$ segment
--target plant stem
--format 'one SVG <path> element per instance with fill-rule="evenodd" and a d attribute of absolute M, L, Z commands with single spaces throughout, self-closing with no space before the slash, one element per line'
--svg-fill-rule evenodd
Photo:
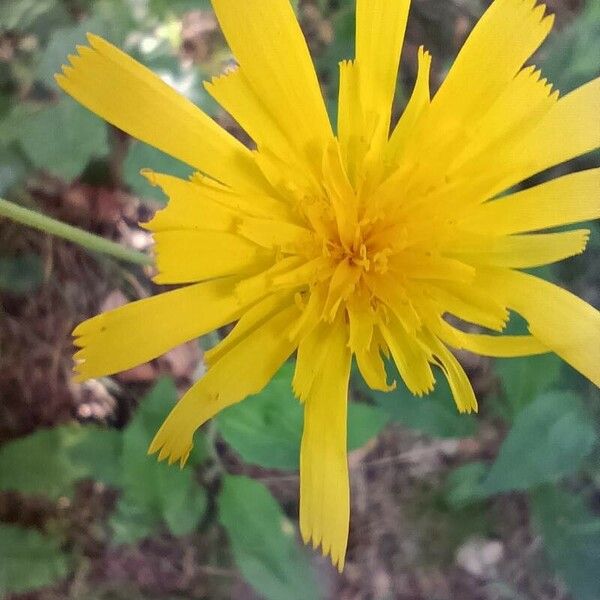
<path fill-rule="evenodd" d="M 108 255 L 118 259 L 139 265 L 150 265 L 153 261 L 151 257 L 144 253 L 136 250 L 127 248 L 119 244 L 44 215 L 0 198 L 0 216 L 8 218 L 19 223 L 72 242 L 92 251 Z"/>

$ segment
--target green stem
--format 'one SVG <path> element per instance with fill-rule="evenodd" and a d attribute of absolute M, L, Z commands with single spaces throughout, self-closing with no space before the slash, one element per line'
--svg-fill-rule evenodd
<path fill-rule="evenodd" d="M 116 243 L 44 215 L 0 198 L 0 215 L 19 223 L 75 243 L 89 250 L 111 256 L 115 258 L 139 265 L 150 265 L 153 261 L 151 257 L 144 253 L 128 248 Z"/>

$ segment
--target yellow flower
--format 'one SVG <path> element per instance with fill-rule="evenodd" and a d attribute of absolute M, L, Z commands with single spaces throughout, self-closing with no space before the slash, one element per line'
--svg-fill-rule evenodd
<path fill-rule="evenodd" d="M 195 430 L 219 411 L 259 391 L 293 352 L 298 351 L 293 387 L 306 412 L 301 449 L 300 524 L 302 536 L 343 568 L 349 525 L 349 489 L 346 444 L 347 391 L 352 356 L 370 387 L 391 391 L 382 357 L 392 357 L 407 387 L 419 397 L 435 386 L 434 371 L 447 378 L 461 413 L 478 409 L 469 379 L 448 347 L 504 358 L 554 352 L 600 386 L 600 313 L 575 296 L 522 270 L 552 263 L 584 251 L 588 230 L 538 233 L 552 227 L 600 218 L 600 168 L 578 172 L 500 198 L 500 194 L 539 172 L 600 147 L 600 78 L 561 98 L 534 67 L 523 67 L 549 33 L 553 20 L 534 0 L 495 0 L 475 28 L 433 100 L 429 88 L 430 55 L 420 48 L 418 78 L 406 109 L 389 136 L 392 104 L 410 0 L 357 0 L 356 60 L 341 63 L 337 135 L 330 124 L 309 52 L 288 0 L 213 0 L 214 9 L 239 66 L 205 86 L 208 91 L 241 125 L 257 145 L 251 151 L 149 71 L 105 41 L 93 35 L 56 80 L 67 93 L 117 127 L 194 167 L 198 172 L 188 181 L 148 171 L 144 174 L 170 197 L 170 204 L 145 225 L 155 236 L 159 283 L 190 285 L 113 310 L 84 322 L 75 331 L 79 380 L 109 375 L 154 358 L 173 347 L 236 320 L 234 330 L 206 356 L 208 371 L 183 397 L 160 429 L 150 449 L 165 460 L 186 462 Z M 530 336 L 501 336 L 511 309 L 528 321 Z M 488 333 L 466 333 L 445 319 L 448 314 L 488 329 Z"/>

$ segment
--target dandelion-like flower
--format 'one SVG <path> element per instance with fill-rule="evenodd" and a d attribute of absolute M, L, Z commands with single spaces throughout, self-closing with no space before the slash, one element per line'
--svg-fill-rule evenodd
<path fill-rule="evenodd" d="M 433 99 L 429 88 L 430 54 L 419 49 L 417 83 L 400 121 L 391 130 L 391 111 L 410 0 L 357 0 L 356 59 L 340 63 L 339 116 L 334 134 L 306 44 L 288 0 L 213 0 L 214 9 L 237 62 L 237 68 L 205 85 L 207 90 L 253 139 L 257 149 L 248 149 L 156 76 L 101 38 L 93 36 L 56 78 L 61 87 L 83 105 L 131 135 L 191 165 L 197 172 L 189 181 L 148 171 L 146 177 L 164 190 L 171 202 L 145 225 L 155 236 L 159 283 L 188 285 L 91 318 L 75 329 L 78 379 L 110 375 L 149 360 L 177 345 L 237 320 L 230 334 L 206 354 L 207 372 L 181 399 L 158 432 L 149 451 L 170 462 L 186 462 L 195 430 L 219 411 L 264 387 L 285 360 L 298 351 L 292 388 L 304 407 L 304 429 L 301 446 L 300 525 L 302 536 L 343 568 L 349 525 L 349 487 L 346 442 L 347 389 L 353 356 L 367 384 L 378 391 L 394 389 L 386 374 L 384 357 L 392 358 L 407 388 L 420 397 L 433 389 L 436 377 L 446 376 L 460 412 L 477 411 L 477 402 L 467 377 L 449 347 L 491 356 L 510 357 L 554 352 L 596 384 L 600 386 L 600 313 L 567 291 L 521 270 L 553 263 L 584 251 L 588 230 L 539 233 L 546 229 L 600 217 L 600 168 L 578 172 L 508 195 L 501 195 L 534 174 L 600 147 L 600 78 L 561 98 L 534 66 L 523 66 L 549 33 L 554 19 L 532 0 L 495 0 L 476 26 Z M 528 322 L 529 336 L 501 335 L 512 309 Z M 447 319 L 448 314 L 486 329 L 487 333 L 468 333 Z"/>

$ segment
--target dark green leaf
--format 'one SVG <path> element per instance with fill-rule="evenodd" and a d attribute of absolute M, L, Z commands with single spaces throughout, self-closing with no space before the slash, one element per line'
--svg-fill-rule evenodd
<path fill-rule="evenodd" d="M 525 490 L 544 483 L 556 481 L 567 474 L 575 472 L 592 449 L 596 439 L 596 434 L 593 426 L 583 410 L 579 398 L 570 392 L 550 392 L 539 396 L 518 415 L 501 448 L 496 461 L 482 484 L 482 488 L 486 493 L 491 494 L 515 490 Z"/>
<path fill-rule="evenodd" d="M 219 430 L 225 440 L 246 462 L 269 468 L 296 470 L 299 466 L 299 456 L 303 419 L 302 407 L 293 395 L 291 385 L 294 368 L 294 363 L 286 363 L 262 392 L 222 412 L 217 418 Z M 388 421 L 387 415 L 376 407 L 360 404 L 350 403 L 348 411 L 348 449 L 353 450 L 363 445 L 378 434 Z"/>
<path fill-rule="evenodd" d="M 121 459 L 123 495 L 113 524 L 118 533 L 118 540 L 130 542 L 145 536 L 164 520 L 173 534 L 180 535 L 191 532 L 199 523 L 206 511 L 206 493 L 196 482 L 193 469 L 188 465 L 183 469 L 158 462 L 155 456 L 148 456 L 147 449 L 158 428 L 177 400 L 177 391 L 172 379 L 162 379 L 143 400 L 123 435 L 123 451 Z M 123 515 L 132 515 L 132 524 L 129 528 Z"/>
<path fill-rule="evenodd" d="M 36 531 L 15 526 L 0 524 L 0 594 L 21 593 L 33 590 L 56 583 L 68 575 L 69 569 L 69 561 L 67 555 L 61 551 L 60 544 L 56 539 L 42 535 Z"/>
<path fill-rule="evenodd" d="M 34 291 L 42 284 L 44 276 L 42 261 L 38 256 L 32 254 L 28 254 L 20 257 L 8 258 L 0 258 L 0 290 L 8 292 L 16 295 L 22 295 L 30 293 Z"/>
<path fill-rule="evenodd" d="M 600 519 L 590 514 L 581 498 L 566 493 L 549 486 L 536 491 L 532 498 L 533 521 L 543 538 L 546 553 L 554 567 L 562 576 L 570 589 L 575 600 L 597 600 L 600 596 Z"/>
<path fill-rule="evenodd" d="M 57 4 L 57 0 L 20 0 L 18 1 L 5 1 L 0 4 L 0 31 L 7 30 L 23 30 L 28 28 L 36 19 L 49 11 Z"/>
<path fill-rule="evenodd" d="M 377 405 L 387 412 L 392 420 L 402 423 L 404 426 L 421 431 L 431 436 L 445 438 L 455 438 L 468 437 L 475 432 L 476 422 L 472 416 L 460 414 L 457 409 L 445 377 L 438 372 L 436 386 L 433 392 L 427 396 L 420 398 L 413 396 L 403 384 L 399 375 L 395 373 L 394 379 L 398 382 L 398 389 L 388 393 L 372 391 L 363 386 L 365 393 L 374 399 Z"/>
<path fill-rule="evenodd" d="M 482 499 L 487 496 L 481 490 L 481 482 L 487 471 L 487 466 L 481 462 L 472 462 L 457 468 L 452 471 L 447 479 L 445 495 L 448 505 L 456 510 L 462 509 Z"/>
<path fill-rule="evenodd" d="M 245 477 L 237 477 L 227 476 L 223 482 L 223 486 L 219 499 L 219 520 L 228 533 L 235 561 L 246 579 L 254 588 L 268 600 L 312 600 L 320 597 L 306 554 L 298 544 L 295 528 L 285 516 L 277 502 L 263 485 Z"/>
<path fill-rule="evenodd" d="M 210 0 L 150 0 L 149 5 L 150 12 L 160 18 L 163 19 L 171 15 L 179 16 L 187 12 L 194 10 L 212 10 Z"/>
<path fill-rule="evenodd" d="M 142 539 L 149 537 L 159 529 L 162 521 L 161 517 L 155 512 L 148 511 L 145 506 L 142 506 L 135 502 L 130 502 L 124 498 L 120 498 L 115 512 L 110 519 L 110 524 L 112 528 L 112 542 L 117 545 L 128 544 L 132 544 Z"/>
<path fill-rule="evenodd" d="M 8 190 L 24 178 L 26 172 L 26 168 L 24 162 L 17 152 L 9 148 L 4 148 L 0 147 L 0 194 L 4 194 Z"/>
<path fill-rule="evenodd" d="M 363 403 L 351 402 L 348 407 L 348 449 L 353 450 L 363 446 L 372 439 L 378 436 L 390 419 L 389 415 L 383 410 L 376 406 L 367 405 Z"/>
<path fill-rule="evenodd" d="M 151 198 L 166 203 L 166 197 L 160 188 L 152 186 L 140 172 L 143 168 L 187 179 L 192 172 L 190 168 L 179 161 L 160 151 L 143 143 L 133 140 L 124 163 L 124 180 L 131 188 L 134 193 L 143 198 Z"/>
<path fill-rule="evenodd" d="M 13 490 L 31 494 L 41 494 L 54 498 L 71 493 L 73 483 L 82 479 L 91 478 L 111 484 L 116 483 L 117 475 L 114 467 L 117 463 L 120 441 L 118 432 L 90 426 L 65 426 L 39 430 L 30 435 L 5 444 L 0 449 L 0 490 Z"/>
<path fill-rule="evenodd" d="M 545 355 L 496 360 L 496 369 L 501 379 L 505 396 L 513 417 L 527 404 L 533 400 L 536 396 L 552 387 L 560 379 L 561 360 L 557 355 L 550 353 Z"/>
<path fill-rule="evenodd" d="M 57 29 L 52 32 L 47 46 L 38 65 L 36 78 L 50 88 L 59 90 L 54 80 L 54 75 L 61 72 L 61 66 L 68 63 L 67 56 L 75 54 L 77 45 L 87 45 L 86 33 L 94 33 L 103 37 L 106 36 L 106 25 L 102 19 L 86 19 L 75 25 Z"/>
<path fill-rule="evenodd" d="M 107 131 L 106 124 L 69 98 L 65 98 L 57 104 L 36 113 L 25 122 L 19 136 L 19 140 L 27 156 L 36 167 L 68 180 L 72 179 L 81 174 L 92 158 L 104 156 L 108 153 Z"/>
<path fill-rule="evenodd" d="M 600 75 L 600 66 L 598 60 L 600 53 L 600 2 L 587 2 L 579 16 L 569 25 L 551 37 L 545 48 L 545 57 L 542 68 L 544 75 L 564 94 L 592 80 Z"/>

